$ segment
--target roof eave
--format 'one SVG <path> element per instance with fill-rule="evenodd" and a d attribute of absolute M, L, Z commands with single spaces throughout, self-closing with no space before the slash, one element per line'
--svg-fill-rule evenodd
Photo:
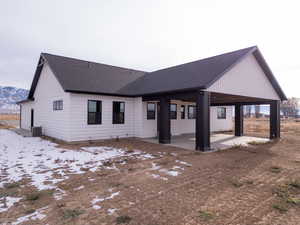
<path fill-rule="evenodd" d="M 29 98 L 16 102 L 17 105 L 25 103 L 34 101 L 34 98 L 30 99 Z"/>
<path fill-rule="evenodd" d="M 66 89 L 67 90 L 63 90 L 66 92 L 78 94 L 84 94 L 99 95 L 113 96 L 122 97 L 137 97 L 139 96 L 125 94 L 117 93 L 112 93 L 98 92 L 84 91 L 80 90 L 76 90 Z"/>

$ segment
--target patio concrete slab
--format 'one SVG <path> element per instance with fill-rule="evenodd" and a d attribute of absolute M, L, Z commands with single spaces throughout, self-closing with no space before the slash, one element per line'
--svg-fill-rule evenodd
<path fill-rule="evenodd" d="M 271 140 L 267 139 L 269 138 L 264 138 L 245 136 L 237 137 L 233 135 L 227 134 L 212 134 L 211 137 L 211 146 L 212 150 L 221 150 L 230 148 L 237 145 L 247 146 L 249 142 L 254 142 L 265 143 Z M 195 134 L 183 134 L 185 135 L 173 136 L 172 135 L 171 142 L 171 143 L 166 145 L 168 145 L 176 147 L 178 147 L 189 150 L 195 150 Z M 153 143 L 158 143 L 158 139 L 156 138 L 145 138 L 142 140 Z"/>

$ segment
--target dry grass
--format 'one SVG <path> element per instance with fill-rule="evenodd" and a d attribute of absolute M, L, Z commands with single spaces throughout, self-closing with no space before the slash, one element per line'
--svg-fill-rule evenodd
<path fill-rule="evenodd" d="M 15 128 L 18 123 L 18 122 L 20 118 L 19 114 L 0 114 L 0 129 L 6 129 Z"/>
<path fill-rule="evenodd" d="M 269 119 L 267 118 L 257 118 L 259 119 L 253 118 L 245 118 L 244 121 L 244 131 L 245 135 L 251 136 L 264 137 L 269 137 L 269 126 L 270 128 Z M 292 134 L 296 134 L 300 135 L 300 123 L 297 123 L 295 119 L 282 119 L 281 122 L 281 132 L 283 133 Z"/>
<path fill-rule="evenodd" d="M 20 119 L 20 115 L 18 114 L 0 114 L 0 120 L 19 120 Z"/>

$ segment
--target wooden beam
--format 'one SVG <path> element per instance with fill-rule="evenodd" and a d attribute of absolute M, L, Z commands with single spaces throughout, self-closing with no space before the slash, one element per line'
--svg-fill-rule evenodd
<path fill-rule="evenodd" d="M 195 102 L 196 93 L 198 92 L 194 91 L 190 91 L 188 92 L 178 92 L 165 94 L 159 95 L 143 96 L 142 99 L 144 101 L 158 101 L 162 97 L 170 99 L 193 99 Z"/>
<path fill-rule="evenodd" d="M 272 101 L 270 104 L 270 139 L 273 139 L 280 138 L 280 101 Z"/>
<path fill-rule="evenodd" d="M 210 93 L 208 92 L 199 91 L 196 96 L 196 147 L 195 145 L 196 150 L 205 151 L 209 151 L 210 149 Z"/>
<path fill-rule="evenodd" d="M 245 105 L 265 105 L 270 104 L 270 101 L 257 101 L 247 102 L 243 101 L 245 102 L 231 102 L 215 103 L 211 103 L 211 106 L 235 106 L 236 104 Z"/>
<path fill-rule="evenodd" d="M 159 119 L 159 143 L 166 144 L 170 143 L 171 138 L 170 125 L 170 99 L 169 99 L 165 97 L 161 97 L 160 100 L 160 104 Z"/>
<path fill-rule="evenodd" d="M 244 114 L 243 109 L 243 105 L 239 104 L 236 104 L 235 107 L 235 136 L 243 136 L 243 120 Z"/>

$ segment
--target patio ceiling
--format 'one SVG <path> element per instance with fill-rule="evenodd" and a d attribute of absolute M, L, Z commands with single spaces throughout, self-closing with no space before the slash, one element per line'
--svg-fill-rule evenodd
<path fill-rule="evenodd" d="M 233 95 L 220 93 L 210 92 L 210 95 L 211 105 L 233 105 L 239 103 L 246 105 L 247 104 L 267 104 L 271 101 L 270 100 L 261 98 L 257 98 L 245 96 Z M 163 96 L 168 98 L 172 100 L 180 100 L 190 102 L 195 102 L 196 100 L 197 93 L 196 91 L 194 92 L 188 92 L 174 93 L 166 95 L 156 96 L 147 96 L 143 97 L 143 101 L 150 101 L 159 100 L 159 98 Z"/>

